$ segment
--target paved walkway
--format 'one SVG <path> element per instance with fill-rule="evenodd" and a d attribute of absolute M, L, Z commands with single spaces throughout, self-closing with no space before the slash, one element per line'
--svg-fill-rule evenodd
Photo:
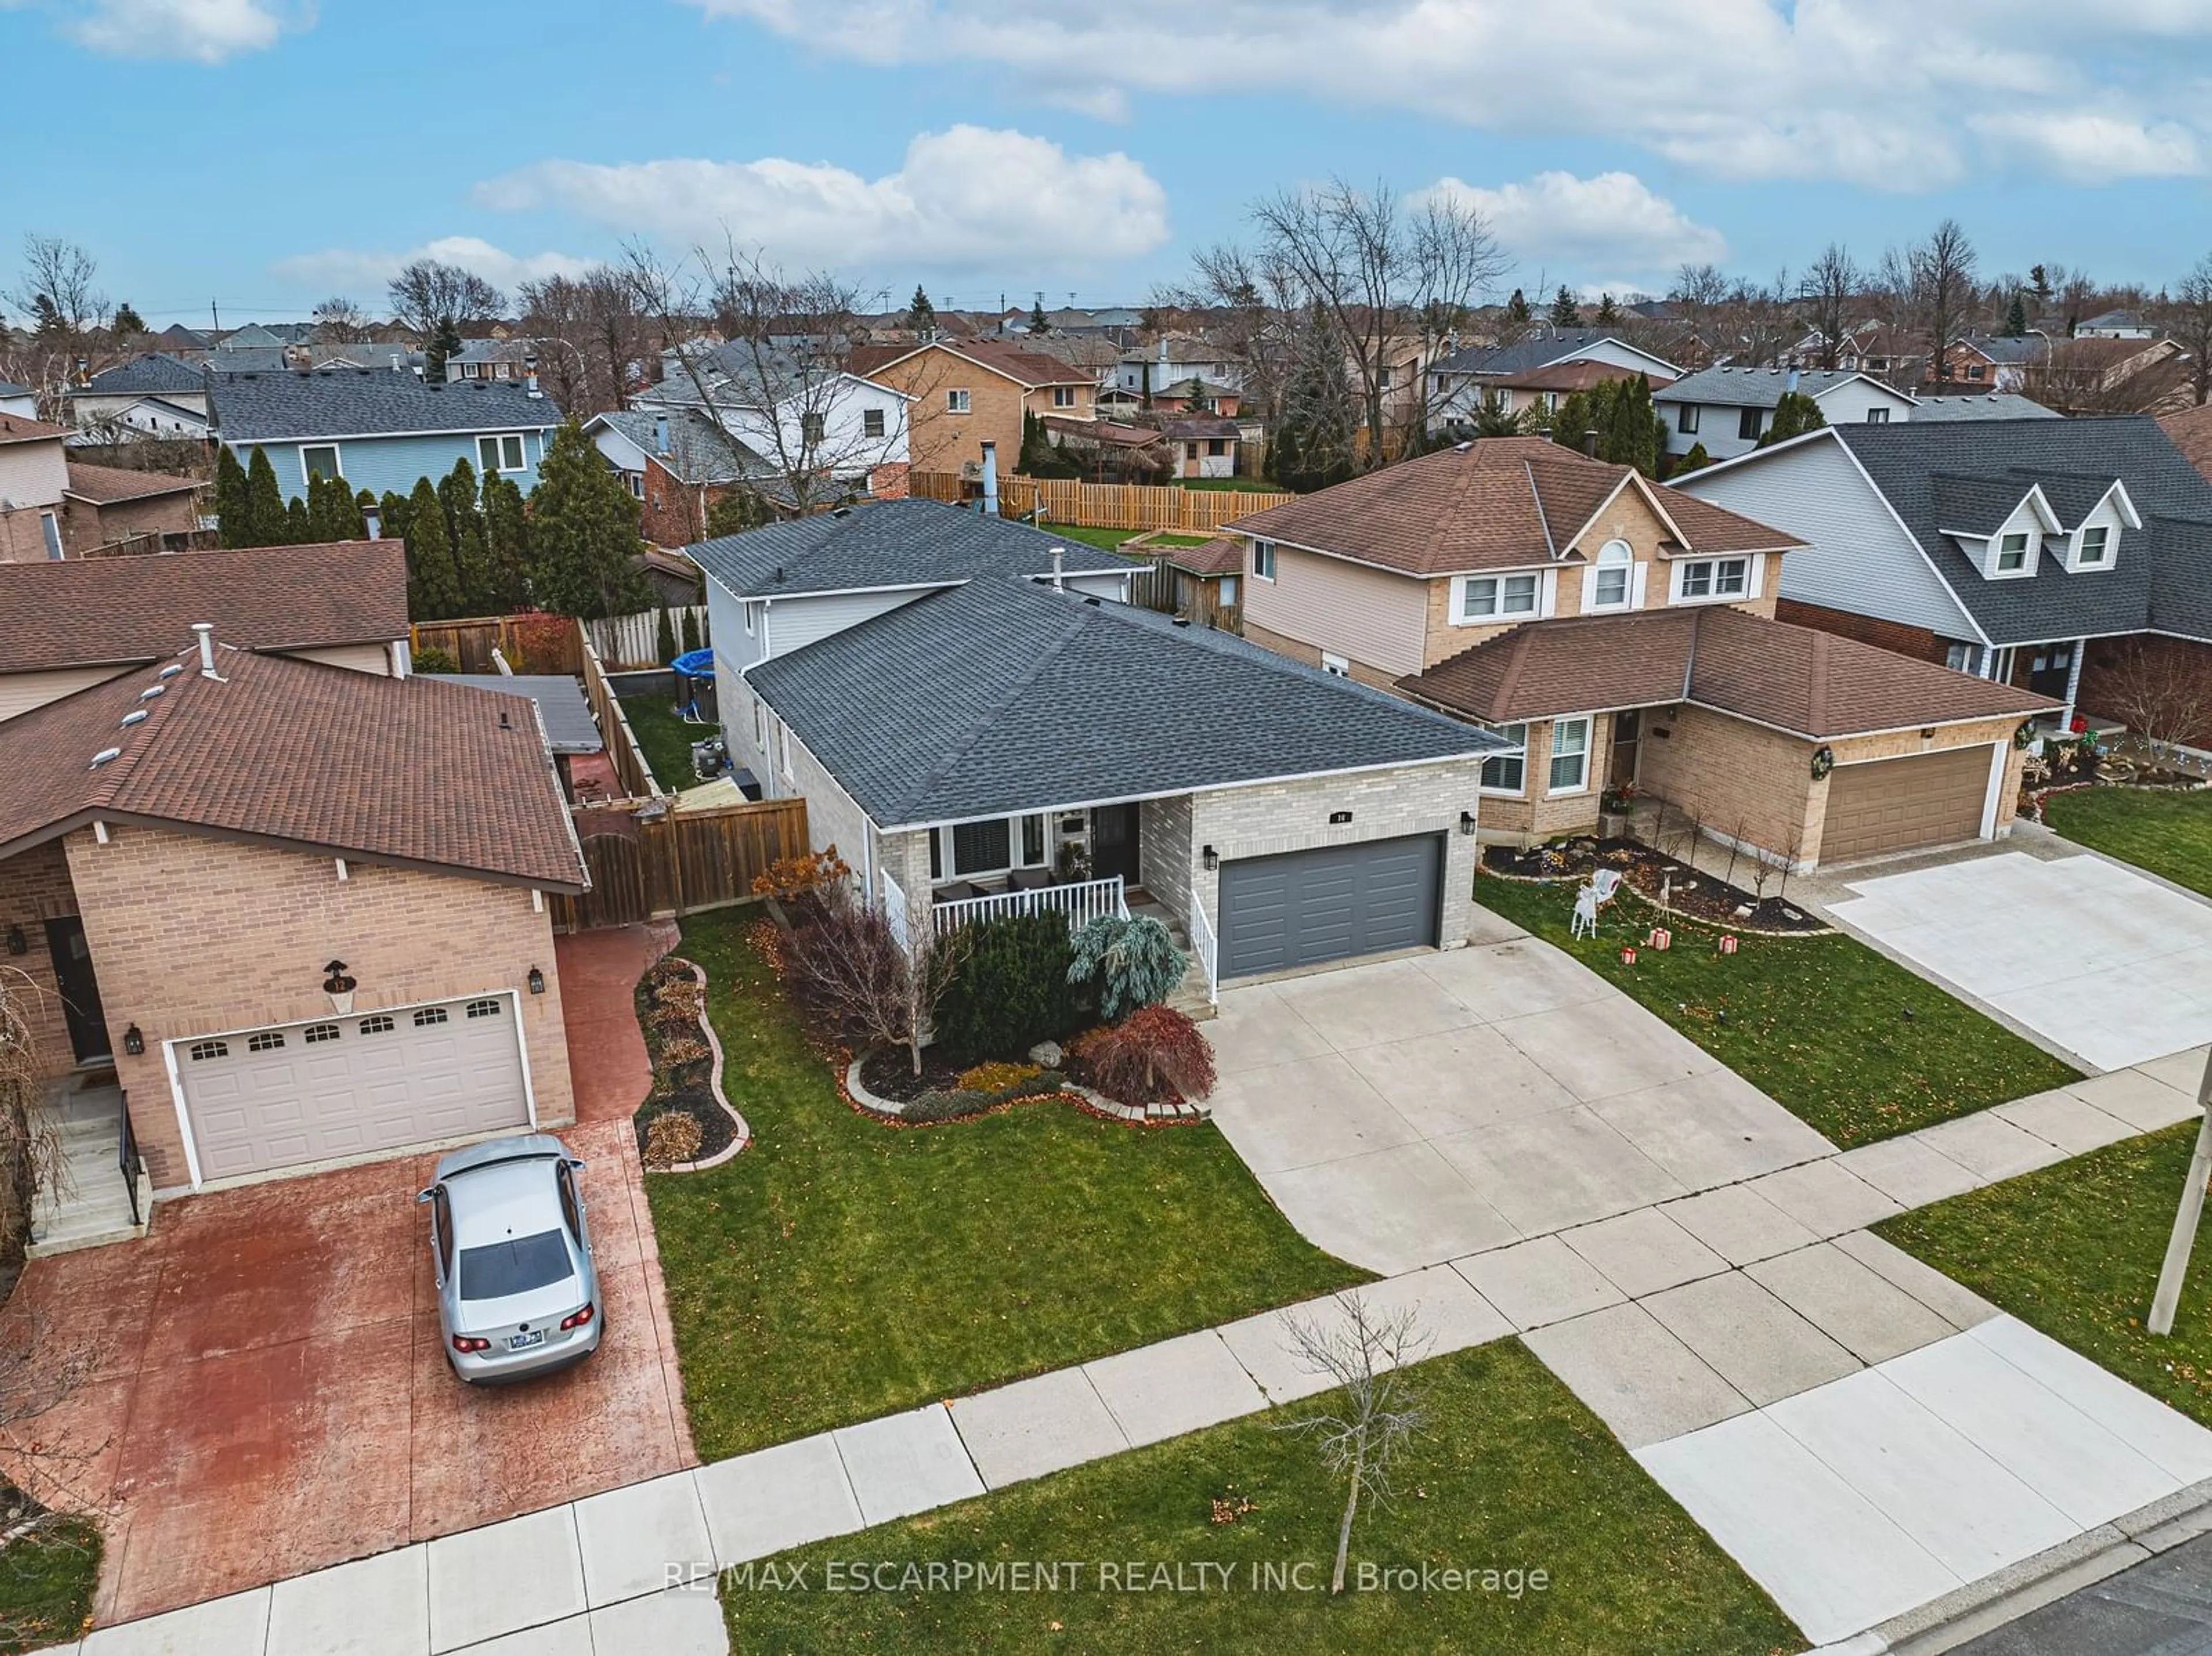
<path fill-rule="evenodd" d="M 2085 852 L 2050 861 L 2016 850 L 1897 873 L 1841 877 L 1850 895 L 1826 904 L 1833 917 L 1939 982 L 2030 1028 L 2094 1069 L 2110 1071 L 2212 1040 L 2212 904 L 2101 857 Z"/>

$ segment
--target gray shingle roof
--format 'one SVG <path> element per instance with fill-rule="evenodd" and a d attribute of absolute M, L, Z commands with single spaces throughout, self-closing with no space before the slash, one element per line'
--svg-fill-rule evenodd
<path fill-rule="evenodd" d="M 453 674 L 433 676 L 443 682 L 534 700 L 542 717 L 550 749 L 556 754 L 601 752 L 605 743 L 578 679 L 563 676 Z"/>
<path fill-rule="evenodd" d="M 2027 397 L 2010 392 L 1993 392 L 1978 394 L 1921 396 L 1910 417 L 1914 422 L 2035 418 L 2055 419 L 2064 416 Z"/>
<path fill-rule="evenodd" d="M 562 416 L 550 397 L 531 397 L 520 384 L 477 380 L 428 385 L 410 372 L 384 369 L 335 369 L 216 377 L 214 386 L 214 408 L 221 435 L 226 442 L 450 432 L 488 432 L 545 429 L 560 423 Z"/>
<path fill-rule="evenodd" d="M 1994 363 L 2013 365 L 2041 361 L 2052 348 L 2051 341 L 2044 337 L 2032 334 L 2018 337 L 1971 337 L 1960 343 Z"/>
<path fill-rule="evenodd" d="M 93 375 L 84 387 L 73 389 L 71 394 L 111 395 L 196 392 L 204 389 L 205 376 L 202 367 L 162 352 L 146 353 Z"/>
<path fill-rule="evenodd" d="M 612 410 L 596 416 L 593 424 L 604 423 L 659 460 L 682 482 L 695 484 L 726 482 L 740 478 L 781 482 L 780 472 L 754 450 L 727 433 L 696 408 L 677 406 L 666 410 L 671 453 L 657 454 L 657 428 L 663 413 L 654 409 Z"/>
<path fill-rule="evenodd" d="M 217 373 L 272 373 L 283 370 L 288 364 L 287 347 L 281 344 L 257 345 L 234 345 L 227 341 L 215 349 L 209 357 L 207 366 Z"/>
<path fill-rule="evenodd" d="M 9 380 L 0 379 L 0 396 L 21 396 L 30 394 L 30 388 Z"/>
<path fill-rule="evenodd" d="M 894 500 L 856 506 L 842 511 L 805 517 L 690 546 L 683 549 L 713 578 L 738 597 L 775 596 L 961 582 L 981 576 L 1036 576 L 1050 572 L 1054 548 L 1062 549 L 1062 568 L 1068 573 L 1125 572 L 1142 566 L 1085 543 L 945 504 L 916 500 Z"/>
<path fill-rule="evenodd" d="M 1611 343 L 1626 346 L 1627 343 L 1602 329 L 1587 329 L 1542 332 L 1509 344 L 1489 347 L 1469 347 L 1453 353 L 1431 364 L 1430 373 L 1492 375 L 1522 372 L 1560 361 L 1574 360 L 1601 343 Z"/>
<path fill-rule="evenodd" d="M 1482 755 L 1506 745 L 1492 734 L 1282 657 L 1212 628 L 1178 627 L 1163 615 L 1006 579 L 993 578 L 935 593 L 750 670 L 748 680 L 877 823 L 887 828 L 916 826 L 1326 772 Z"/>
<path fill-rule="evenodd" d="M 1839 425 L 1832 432 L 1856 458 L 1987 636 L 1999 646 L 2156 628 L 2212 640 L 2212 484 L 2183 457 L 2152 418 L 2133 415 L 2117 417 Z M 1959 544 L 1943 534 L 1937 495 L 1958 488 L 1961 479 L 1982 479 L 1992 500 L 2006 494 L 2015 506 L 2031 482 L 2039 483 L 2068 527 L 2116 479 L 2122 481 L 2145 526 L 2122 533 L 2111 568 L 2075 573 L 2046 551 L 2033 577 L 1989 580 Z"/>
<path fill-rule="evenodd" d="M 1654 402 L 1773 408 L 1790 386 L 1790 371 L 1785 369 L 1717 367 L 1698 371 L 1655 391 Z M 1807 370 L 1798 371 L 1795 390 L 1808 397 L 1815 397 L 1853 379 L 1872 379 L 1852 370 Z"/>

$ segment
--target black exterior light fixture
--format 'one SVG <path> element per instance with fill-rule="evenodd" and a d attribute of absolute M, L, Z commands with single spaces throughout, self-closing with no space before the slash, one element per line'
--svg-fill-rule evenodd
<path fill-rule="evenodd" d="M 143 1055 L 144 1051 L 144 1038 L 137 1027 L 134 1022 L 127 1028 L 124 1034 L 122 1046 L 126 1055 L 136 1057 Z"/>
<path fill-rule="evenodd" d="M 347 974 L 345 962 L 334 959 L 325 967 L 326 977 L 321 986 L 325 993 L 336 995 L 349 992 L 356 987 L 356 980 Z"/>
<path fill-rule="evenodd" d="M 529 992 L 534 996 L 543 994 L 545 987 L 545 978 L 541 969 L 534 965 L 529 969 L 526 979 Z"/>
<path fill-rule="evenodd" d="M 1477 831 L 1477 817 L 1473 810 L 1463 810 L 1459 819 L 1459 829 L 1462 835 L 1474 835 Z"/>
<path fill-rule="evenodd" d="M 5 935 L 5 945 L 8 955 L 19 956 L 27 954 L 28 945 L 25 932 L 20 925 L 11 924 L 7 928 Z"/>
<path fill-rule="evenodd" d="M 1202 860 L 1204 867 L 1209 871 L 1217 870 L 1220 864 L 1220 857 L 1215 847 L 1209 843 L 1202 847 Z"/>

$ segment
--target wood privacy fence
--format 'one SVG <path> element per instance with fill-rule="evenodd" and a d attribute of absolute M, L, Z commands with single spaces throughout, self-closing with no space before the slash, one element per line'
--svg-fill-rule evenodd
<path fill-rule="evenodd" d="M 416 623 L 410 628 L 410 649 L 417 655 L 428 649 L 441 650 L 453 658 L 458 671 L 471 674 L 495 673 L 499 669 L 492 656 L 495 648 L 516 674 L 574 675 L 583 671 L 581 630 L 579 624 L 564 617 L 545 615 L 471 618 Z"/>
<path fill-rule="evenodd" d="M 1210 534 L 1230 520 L 1298 499 L 1290 493 L 1190 489 L 1170 486 L 1085 483 L 1079 481 L 1007 476 L 1000 483 L 1001 513 L 1007 517 L 1028 517 L 1042 507 L 1043 521 L 1083 526 Z M 975 497 L 977 488 L 957 473 L 914 471 L 909 474 L 909 492 L 918 497 L 956 503 Z"/>
<path fill-rule="evenodd" d="M 665 793 L 685 779 L 669 779 L 669 786 L 660 786 L 653 775 L 648 762 L 592 645 L 580 634 L 578 655 L 586 698 L 599 725 L 611 762 L 625 792 L 632 798 L 648 799 Z"/>
<path fill-rule="evenodd" d="M 579 897 L 556 895 L 551 899 L 554 929 L 568 931 L 673 918 L 751 899 L 753 880 L 780 858 L 804 854 L 810 846 L 805 800 L 787 798 L 744 804 L 698 812 L 665 812 L 650 820 L 631 820 L 629 831 L 586 832 L 580 840 L 592 888 Z"/>
<path fill-rule="evenodd" d="M 643 670 L 665 665 L 659 647 L 659 609 L 629 615 L 597 619 L 586 623 L 586 630 L 604 665 L 614 670 Z M 678 652 L 683 648 L 684 626 L 687 614 L 694 617 L 696 630 L 703 645 L 708 636 L 708 610 L 704 604 L 671 607 L 668 611 Z"/>

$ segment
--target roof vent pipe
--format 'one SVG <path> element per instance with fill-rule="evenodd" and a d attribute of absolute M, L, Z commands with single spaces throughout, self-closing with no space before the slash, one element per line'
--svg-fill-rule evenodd
<path fill-rule="evenodd" d="M 1583 434 L 1581 444 L 1582 452 L 1586 457 L 1595 458 L 1597 454 L 1599 434 L 1595 429 L 1590 429 Z"/>
<path fill-rule="evenodd" d="M 982 512 L 987 515 L 1000 516 L 999 483 L 994 442 L 987 440 L 981 444 Z"/>
<path fill-rule="evenodd" d="M 1051 585 L 1054 590 L 1064 590 L 1064 549 L 1061 546 L 1056 545 L 1052 548 Z"/>
<path fill-rule="evenodd" d="M 202 676 L 211 679 L 217 677 L 212 638 L 212 623 L 204 622 L 192 623 L 192 629 L 197 635 Z"/>
<path fill-rule="evenodd" d="M 654 426 L 655 453 L 659 456 L 667 456 L 671 454 L 669 419 L 664 411 L 656 416 Z"/>

